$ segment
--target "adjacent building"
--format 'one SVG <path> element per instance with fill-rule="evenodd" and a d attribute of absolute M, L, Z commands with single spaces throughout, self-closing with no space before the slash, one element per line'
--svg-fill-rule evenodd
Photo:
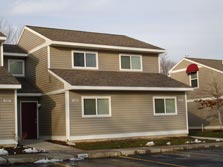
<path fill-rule="evenodd" d="M 189 129 L 199 129 L 203 128 L 208 129 L 220 129 L 218 118 L 218 114 L 214 110 L 210 110 L 210 108 L 198 109 L 201 107 L 199 102 L 195 102 L 201 99 L 212 99 L 213 97 L 212 92 L 213 94 L 214 83 L 218 83 L 222 88 L 218 91 L 223 91 L 223 62 L 222 60 L 208 59 L 195 58 L 185 57 L 172 68 L 169 72 L 169 76 L 172 78 L 191 86 L 194 88 L 194 91 L 188 92 L 188 96 L 187 104 L 188 102 L 189 124 Z"/>

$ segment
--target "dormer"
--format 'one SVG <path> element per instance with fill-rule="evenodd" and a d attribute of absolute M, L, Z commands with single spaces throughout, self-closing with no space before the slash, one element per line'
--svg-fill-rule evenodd
<path fill-rule="evenodd" d="M 3 52 L 4 60 L 3 64 L 4 66 L 13 76 L 18 77 L 25 77 L 25 69 L 26 59 L 28 55 L 24 50 L 17 45 L 7 44 L 3 44 Z"/>

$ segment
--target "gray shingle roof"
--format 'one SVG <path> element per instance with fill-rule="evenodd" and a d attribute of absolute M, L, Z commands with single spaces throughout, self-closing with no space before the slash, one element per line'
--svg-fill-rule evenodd
<path fill-rule="evenodd" d="M 3 48 L 4 52 L 17 53 L 27 54 L 28 53 L 17 45 L 9 44 L 3 44 Z"/>
<path fill-rule="evenodd" d="M 90 44 L 107 45 L 114 46 L 131 47 L 142 48 L 151 49 L 155 49 L 164 50 L 161 48 L 136 39 L 123 35 L 109 34 L 92 32 L 78 31 L 74 30 L 70 30 L 51 28 L 42 27 L 30 26 L 26 26 L 29 28 L 52 40 L 56 41 L 71 42 L 81 43 Z"/>
<path fill-rule="evenodd" d="M 106 86 L 133 87 L 164 87 L 169 88 L 167 87 L 176 88 L 190 88 L 189 86 L 182 83 L 166 76 L 158 73 L 151 73 L 129 72 L 124 72 L 104 71 L 82 70 L 56 69 L 52 69 L 50 70 L 73 86 Z"/>
<path fill-rule="evenodd" d="M 4 67 L 0 67 L 0 84 L 5 84 L 16 85 L 20 85 L 19 81 L 8 72 Z"/>
<path fill-rule="evenodd" d="M 218 70 L 223 71 L 223 60 L 209 59 L 194 58 L 187 57 L 185 58 L 196 62 L 210 67 Z"/>

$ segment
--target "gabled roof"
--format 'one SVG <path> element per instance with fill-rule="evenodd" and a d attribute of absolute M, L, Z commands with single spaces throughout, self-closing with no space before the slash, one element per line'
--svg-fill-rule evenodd
<path fill-rule="evenodd" d="M 139 48 L 150 49 L 160 50 L 164 51 L 165 50 L 161 48 L 147 43 L 130 37 L 124 35 L 108 34 L 103 33 L 89 32 L 72 30 L 60 29 L 43 27 L 29 26 L 25 26 L 35 31 L 51 40 L 56 41 L 65 42 L 82 43 L 87 44 L 106 45 L 110 46 L 129 47 Z"/>
<path fill-rule="evenodd" d="M 4 67 L 0 67 L 0 87 L 1 89 L 1 85 L 20 85 L 19 81 L 8 72 Z"/>
<path fill-rule="evenodd" d="M 11 53 L 18 53 L 27 54 L 27 52 L 17 45 L 9 44 L 3 44 L 3 48 L 4 52 Z"/>
<path fill-rule="evenodd" d="M 219 70 L 223 72 L 223 60 L 210 59 L 206 59 L 196 58 L 185 57 L 186 59 L 191 60 L 198 63 L 208 66 L 215 69 Z"/>
<path fill-rule="evenodd" d="M 129 72 L 125 72 L 103 71 L 84 70 L 62 69 L 51 69 L 51 71 L 63 80 L 73 86 L 98 87 L 113 87 L 112 91 L 113 90 L 118 87 L 119 88 L 132 88 L 133 91 L 135 87 L 136 88 L 145 88 L 145 90 L 149 90 L 155 87 L 158 92 L 159 88 L 162 88 L 162 90 L 168 90 L 168 88 L 173 88 L 173 91 L 178 88 L 184 88 L 188 89 L 192 88 L 187 85 L 166 76 L 162 74 L 156 73 L 151 73 Z"/>

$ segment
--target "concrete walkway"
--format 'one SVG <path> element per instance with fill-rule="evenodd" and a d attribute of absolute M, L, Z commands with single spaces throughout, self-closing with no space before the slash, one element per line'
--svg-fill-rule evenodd
<path fill-rule="evenodd" d="M 60 153 L 71 154 L 71 153 L 73 154 L 81 151 L 81 150 L 71 147 L 63 145 L 57 144 L 56 144 L 49 142 L 41 140 L 26 140 L 19 142 L 25 147 L 34 147 L 39 150 L 44 150 L 49 153 Z"/>

